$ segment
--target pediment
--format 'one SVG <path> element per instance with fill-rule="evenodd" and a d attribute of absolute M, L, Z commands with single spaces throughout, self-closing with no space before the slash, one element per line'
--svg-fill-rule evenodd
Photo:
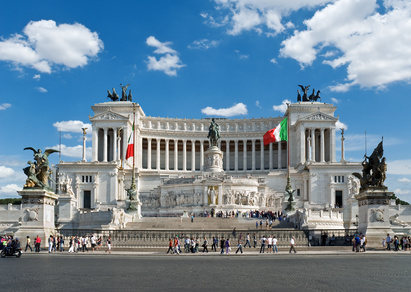
<path fill-rule="evenodd" d="M 111 111 L 111 110 L 105 112 L 92 117 L 90 117 L 90 121 L 103 120 L 120 120 L 125 121 L 129 120 L 129 118 L 119 114 Z"/>
<path fill-rule="evenodd" d="M 298 120 L 301 121 L 329 121 L 333 122 L 338 121 L 338 118 L 336 117 L 331 116 L 322 112 L 316 112 L 303 117 Z"/>

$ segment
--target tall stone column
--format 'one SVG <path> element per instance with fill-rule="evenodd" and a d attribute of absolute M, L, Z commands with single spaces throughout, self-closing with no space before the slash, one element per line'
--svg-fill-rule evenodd
<path fill-rule="evenodd" d="M 247 170 L 247 140 L 243 140 L 243 171 L 246 172 Z"/>
<path fill-rule="evenodd" d="M 306 133 L 305 128 L 300 127 L 300 163 L 303 164 L 306 162 L 306 136 L 305 138 Z"/>
<path fill-rule="evenodd" d="M 87 161 L 86 158 L 86 133 L 84 128 L 83 133 L 83 149 L 82 158 L 82 162 L 86 162 Z"/>
<path fill-rule="evenodd" d="M 226 140 L 226 171 L 230 171 L 230 140 Z"/>
<path fill-rule="evenodd" d="M 252 171 L 255 171 L 256 167 L 256 148 L 255 144 L 256 140 L 254 138 L 252 141 Z"/>
<path fill-rule="evenodd" d="M 315 128 L 311 128 L 311 160 L 314 162 L 316 162 L 316 151 L 315 134 Z"/>
<path fill-rule="evenodd" d="M 341 162 L 345 162 L 345 156 L 344 141 L 345 140 L 344 135 L 344 129 L 342 129 L 341 136 Z"/>
<path fill-rule="evenodd" d="M 178 171 L 178 140 L 174 140 L 174 171 Z"/>
<path fill-rule="evenodd" d="M 282 155 L 281 150 L 282 152 L 281 147 L 281 141 L 277 142 L 278 144 L 278 169 L 282 169 Z"/>
<path fill-rule="evenodd" d="M 103 128 L 104 133 L 103 138 L 103 162 L 107 162 L 108 160 L 108 147 L 107 143 L 108 137 L 108 128 L 104 127 L 106 128 Z"/>
<path fill-rule="evenodd" d="M 126 161 L 126 155 L 128 144 L 128 136 L 129 138 L 128 128 L 129 127 L 125 126 L 123 128 L 123 153 L 122 157 L 123 161 Z"/>
<path fill-rule="evenodd" d="M 335 156 L 336 154 L 335 136 L 335 128 L 330 128 L 331 132 L 330 139 L 331 140 L 330 142 L 331 146 L 330 153 L 331 162 L 336 162 Z"/>
<path fill-rule="evenodd" d="M 161 157 L 160 153 L 161 149 L 160 148 L 160 144 L 161 140 L 158 138 L 156 138 L 156 170 L 160 170 L 160 166 L 161 160 L 160 162 Z"/>
<path fill-rule="evenodd" d="M 264 170 L 265 166 L 264 168 L 264 142 L 262 138 L 260 141 L 260 170 Z"/>
<path fill-rule="evenodd" d="M 200 170 L 203 171 L 204 169 L 204 140 L 200 140 Z"/>
<path fill-rule="evenodd" d="M 119 127 L 117 130 L 117 151 L 115 160 L 118 161 L 122 158 L 121 157 L 121 130 Z"/>
<path fill-rule="evenodd" d="M 233 141 L 235 142 L 235 161 L 234 170 L 237 171 L 238 171 L 238 140 Z"/>
<path fill-rule="evenodd" d="M 92 128 L 92 161 L 94 162 L 98 161 L 98 132 L 99 128 L 95 125 L 93 123 Z"/>
<path fill-rule="evenodd" d="M 168 170 L 169 170 L 169 139 L 165 139 L 165 169 Z"/>
<path fill-rule="evenodd" d="M 191 157 L 192 155 L 191 160 L 191 171 L 195 171 L 196 170 L 195 167 L 195 140 L 191 140 L 192 148 Z"/>
<path fill-rule="evenodd" d="M 272 170 L 273 168 L 273 143 L 269 143 L 271 144 L 268 144 L 269 148 L 269 170 Z"/>
<path fill-rule="evenodd" d="M 183 171 L 186 171 L 187 169 L 187 140 L 183 140 Z"/>
<path fill-rule="evenodd" d="M 112 149 L 113 153 L 113 159 L 111 160 L 116 161 L 117 161 L 117 128 L 113 128 L 113 143 L 112 141 L 113 147 Z"/>
<path fill-rule="evenodd" d="M 151 146 L 152 138 L 147 138 L 148 142 L 147 157 L 147 169 L 149 169 L 150 171 L 151 167 Z"/>
<path fill-rule="evenodd" d="M 319 153 L 321 153 L 320 158 L 321 162 L 325 162 L 325 151 L 324 134 L 324 128 L 321 128 L 320 131 L 320 136 L 321 150 L 320 148 L 321 152 Z"/>

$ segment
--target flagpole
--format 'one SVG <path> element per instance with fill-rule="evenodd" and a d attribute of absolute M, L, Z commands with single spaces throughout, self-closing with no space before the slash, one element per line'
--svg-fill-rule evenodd
<path fill-rule="evenodd" d="M 288 202 L 289 202 L 285 210 L 290 212 L 295 210 L 293 204 L 294 206 L 294 203 L 293 194 L 295 190 L 292 189 L 290 175 L 290 149 L 289 145 L 290 135 L 289 129 L 290 119 L 290 105 L 291 104 L 287 103 L 287 184 L 285 190 L 288 195 L 289 195 Z"/>

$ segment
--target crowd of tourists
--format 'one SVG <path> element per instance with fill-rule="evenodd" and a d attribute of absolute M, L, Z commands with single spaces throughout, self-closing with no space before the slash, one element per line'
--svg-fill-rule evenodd
<path fill-rule="evenodd" d="M 386 250 L 391 250 L 391 244 L 395 245 L 394 246 L 394 251 L 406 251 L 410 250 L 410 240 L 411 240 L 410 236 L 402 236 L 401 238 L 398 236 L 391 237 L 388 233 L 386 238 L 383 238 L 382 245 Z"/>
<path fill-rule="evenodd" d="M 182 251 L 181 246 L 185 253 L 208 253 L 209 251 L 220 252 L 221 255 L 230 253 L 235 251 L 231 247 L 237 248 L 234 254 L 243 253 L 243 248 L 256 248 L 260 247 L 259 253 L 278 253 L 278 246 L 277 248 L 278 239 L 274 236 L 269 235 L 267 238 L 264 234 L 260 239 L 255 233 L 251 236 L 249 232 L 245 237 L 241 232 L 237 239 L 235 227 L 232 233 L 233 239 L 222 237 L 214 237 L 210 240 L 205 237 L 202 239 L 182 235 L 181 237 L 177 236 L 169 239 L 167 254 L 175 254 L 179 255 Z M 290 241 L 290 254 L 293 250 L 296 254 L 295 245 L 295 239 L 293 236 Z"/>

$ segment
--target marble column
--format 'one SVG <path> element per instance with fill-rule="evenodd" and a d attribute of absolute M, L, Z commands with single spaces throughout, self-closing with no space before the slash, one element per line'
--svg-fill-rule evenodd
<path fill-rule="evenodd" d="M 262 138 L 260 141 L 260 170 L 264 170 L 264 142 Z"/>
<path fill-rule="evenodd" d="M 113 128 L 113 143 L 112 141 L 113 147 L 113 159 L 111 160 L 116 161 L 117 161 L 117 128 Z"/>
<path fill-rule="evenodd" d="M 255 171 L 256 167 L 256 147 L 255 142 L 257 141 L 253 139 L 252 142 L 252 171 Z"/>
<path fill-rule="evenodd" d="M 247 140 L 243 140 L 243 171 L 246 172 L 247 170 Z"/>
<path fill-rule="evenodd" d="M 121 158 L 121 130 L 119 127 L 117 130 L 117 146 L 116 161 L 119 161 Z"/>
<path fill-rule="evenodd" d="M 156 148 L 156 170 L 160 170 L 161 162 L 161 157 L 160 153 L 161 149 L 160 146 L 161 140 L 158 138 L 156 138 L 156 145 L 157 143 Z"/>
<path fill-rule="evenodd" d="M 169 139 L 165 139 L 165 170 L 169 170 Z"/>
<path fill-rule="evenodd" d="M 104 127 L 106 128 L 103 128 L 104 133 L 103 138 L 103 162 L 107 162 L 108 160 L 108 147 L 107 143 L 108 137 L 108 128 Z"/>
<path fill-rule="evenodd" d="M 126 154 L 128 146 L 128 136 L 129 136 L 128 132 L 128 128 L 129 127 L 125 126 L 123 128 L 123 153 L 122 158 L 125 163 L 126 159 Z"/>
<path fill-rule="evenodd" d="M 325 162 L 325 151 L 324 134 L 324 128 L 321 128 L 320 131 L 320 141 L 321 147 L 320 158 L 321 162 Z"/>
<path fill-rule="evenodd" d="M 269 146 L 269 170 L 272 170 L 273 168 L 273 143 L 270 143 Z"/>
<path fill-rule="evenodd" d="M 174 140 L 174 171 L 178 171 L 178 140 Z"/>
<path fill-rule="evenodd" d="M 187 144 L 187 140 L 183 140 L 183 171 L 186 171 L 187 169 L 187 150 L 186 148 Z"/>
<path fill-rule="evenodd" d="M 195 167 L 195 140 L 191 140 L 192 149 L 191 156 L 191 171 L 195 171 L 196 170 Z"/>
<path fill-rule="evenodd" d="M 203 171 L 204 167 L 204 140 L 200 140 L 200 170 Z"/>
<path fill-rule="evenodd" d="M 301 127 L 300 128 L 300 163 L 303 164 L 306 162 L 306 136 L 305 138 L 306 133 L 305 128 Z"/>
<path fill-rule="evenodd" d="M 230 171 L 230 140 L 226 140 L 226 171 Z"/>
<path fill-rule="evenodd" d="M 149 169 L 150 171 L 151 167 L 151 144 L 152 138 L 147 138 L 148 142 L 147 155 L 147 169 Z"/>
<path fill-rule="evenodd" d="M 238 171 L 238 140 L 233 141 L 235 142 L 235 161 L 234 170 L 237 171 Z"/>
<path fill-rule="evenodd" d="M 330 128 L 331 133 L 330 136 L 330 140 L 331 147 L 330 152 L 331 162 L 336 162 L 335 153 L 336 150 L 334 149 L 336 148 L 335 141 L 335 128 Z"/>
<path fill-rule="evenodd" d="M 282 169 L 282 156 L 281 141 L 279 141 L 278 143 L 277 141 L 278 149 L 278 169 Z"/>
<path fill-rule="evenodd" d="M 315 128 L 311 128 L 311 160 L 314 162 L 316 162 L 316 151 L 315 134 Z"/>
<path fill-rule="evenodd" d="M 93 125 L 92 126 L 92 161 L 94 162 L 98 161 L 98 132 L 99 128 L 97 126 Z"/>

